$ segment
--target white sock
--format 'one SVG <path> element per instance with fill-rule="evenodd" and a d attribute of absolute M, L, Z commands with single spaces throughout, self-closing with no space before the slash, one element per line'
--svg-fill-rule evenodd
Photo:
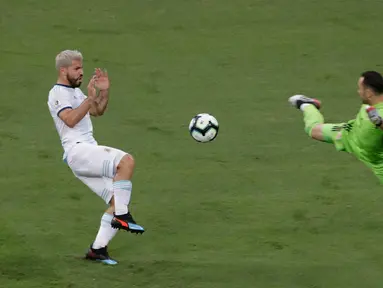
<path fill-rule="evenodd" d="M 130 200 L 132 188 L 132 182 L 129 180 L 119 180 L 121 181 L 117 181 L 113 182 L 113 190 L 115 205 L 115 215 L 123 215 L 128 213 L 128 207 Z"/>
<path fill-rule="evenodd" d="M 103 248 L 104 247 L 108 245 L 108 244 L 116 234 L 118 231 L 118 229 L 115 229 L 111 227 L 111 222 L 113 218 L 113 215 L 106 213 L 104 213 L 101 219 L 101 222 L 99 230 L 95 240 L 92 246 L 92 248 L 97 249 Z"/>
<path fill-rule="evenodd" d="M 309 106 L 307 105 L 311 105 L 313 104 L 305 103 L 301 105 L 300 108 L 301 111 L 304 111 L 305 107 Z"/>

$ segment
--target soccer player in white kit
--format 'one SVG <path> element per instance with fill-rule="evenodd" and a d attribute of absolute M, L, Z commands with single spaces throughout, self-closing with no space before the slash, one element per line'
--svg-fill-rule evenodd
<path fill-rule="evenodd" d="M 107 203 L 109 207 L 102 216 L 99 230 L 95 239 L 86 254 L 86 259 L 100 261 L 106 264 L 115 265 L 116 261 L 110 258 L 106 247 L 120 228 L 135 233 L 144 233 L 144 228 L 136 223 L 128 209 L 132 188 L 131 180 L 134 168 L 134 159 L 129 153 L 110 147 L 99 145 L 93 136 L 93 128 L 90 116 L 101 116 L 105 111 L 108 103 L 110 82 L 107 73 L 97 68 L 87 87 L 88 92 L 86 97 L 79 88 L 83 80 L 83 57 L 80 51 L 74 50 L 66 50 L 59 53 L 56 57 L 56 68 L 58 72 L 58 81 L 49 92 L 48 101 L 48 106 L 60 138 L 64 152 L 63 159 L 71 169 L 74 175 Z"/>

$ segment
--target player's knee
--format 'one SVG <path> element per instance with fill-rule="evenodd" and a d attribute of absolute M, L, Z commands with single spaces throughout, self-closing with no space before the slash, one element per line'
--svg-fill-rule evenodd
<path fill-rule="evenodd" d="M 322 126 L 321 124 L 316 124 L 310 127 L 306 127 L 305 130 L 308 135 L 312 138 L 317 140 L 321 140 L 323 139 Z"/>
<path fill-rule="evenodd" d="M 135 161 L 132 155 L 128 154 L 124 156 L 123 156 L 119 163 L 117 167 L 117 170 L 133 170 L 135 165 Z"/>

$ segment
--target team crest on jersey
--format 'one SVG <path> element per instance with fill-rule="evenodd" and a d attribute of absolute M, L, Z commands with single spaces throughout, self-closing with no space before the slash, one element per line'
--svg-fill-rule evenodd
<path fill-rule="evenodd" d="M 55 106 L 59 106 L 60 104 L 60 103 L 57 99 L 55 102 Z"/>

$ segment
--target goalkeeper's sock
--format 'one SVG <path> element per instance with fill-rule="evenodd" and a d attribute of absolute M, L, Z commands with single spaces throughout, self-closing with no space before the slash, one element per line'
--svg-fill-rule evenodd
<path fill-rule="evenodd" d="M 324 124 L 324 117 L 314 105 L 305 103 L 300 106 L 300 108 L 303 112 L 304 115 L 305 131 L 311 138 L 311 132 L 314 127 L 320 124 Z"/>
<path fill-rule="evenodd" d="M 104 213 L 101 219 L 101 222 L 99 230 L 95 240 L 93 243 L 92 248 L 94 249 L 98 249 L 106 247 L 108 244 L 116 234 L 118 230 L 113 228 L 112 229 L 111 222 L 113 218 L 113 215 L 106 213 Z"/>
<path fill-rule="evenodd" d="M 310 105 L 312 104 L 304 103 L 302 104 L 301 104 L 299 109 L 302 111 L 304 111 L 305 107 L 309 106 Z"/>

